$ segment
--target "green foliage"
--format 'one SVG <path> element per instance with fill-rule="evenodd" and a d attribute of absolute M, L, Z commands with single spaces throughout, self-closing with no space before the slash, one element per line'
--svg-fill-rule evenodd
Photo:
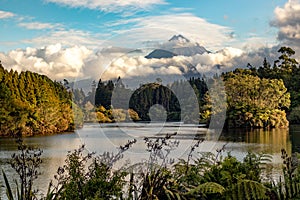
<path fill-rule="evenodd" d="M 201 119 L 208 124 L 210 123 L 212 117 L 213 119 L 213 124 L 211 124 L 214 128 L 219 129 L 223 128 L 224 117 L 226 114 L 227 105 L 226 102 L 226 96 L 227 96 L 224 83 L 222 79 L 219 77 L 215 77 L 208 80 L 209 89 L 210 90 L 205 93 L 204 98 L 204 103 L 200 109 L 200 119 Z"/>
<path fill-rule="evenodd" d="M 295 199 L 300 196 L 300 167 L 298 161 L 299 163 L 296 153 L 291 156 L 288 155 L 286 151 L 283 148 L 281 151 L 281 157 L 283 160 L 283 170 L 282 168 L 283 174 L 283 179 L 284 180 L 280 179 L 278 184 L 272 189 L 276 191 L 278 198 L 280 199 Z"/>
<path fill-rule="evenodd" d="M 225 191 L 225 188 L 221 185 L 217 183 L 213 182 L 208 182 L 201 184 L 187 192 L 186 195 L 194 195 L 195 193 L 208 194 L 218 194 L 222 195 Z"/>
<path fill-rule="evenodd" d="M 270 189 L 265 186 L 261 183 L 256 181 L 250 180 L 242 180 L 233 186 L 232 190 L 228 191 L 228 194 L 227 194 L 231 199 L 235 200 L 246 199 L 244 200 L 261 199 L 269 199 L 271 198 L 267 195 L 270 191 Z"/>
<path fill-rule="evenodd" d="M 178 192 L 171 187 L 174 187 L 175 180 L 172 179 L 172 175 L 170 171 L 166 168 L 163 168 L 165 167 L 154 170 L 153 170 L 144 175 L 142 189 L 141 195 L 139 199 L 144 200 L 153 199 L 180 199 L 180 197 L 178 198 Z"/>
<path fill-rule="evenodd" d="M 265 58 L 263 65 L 257 69 L 256 73 L 259 77 L 263 78 L 278 79 L 282 79 L 288 91 L 291 95 L 291 108 L 297 107 L 300 103 L 300 94 L 299 96 L 300 88 L 300 69 L 298 61 L 294 58 L 292 57 L 295 55 L 295 51 L 292 49 L 288 47 L 281 47 L 278 51 L 280 54 L 279 58 L 274 63 L 272 67 Z"/>
<path fill-rule="evenodd" d="M 175 95 L 173 93 L 169 88 L 164 86 L 159 83 L 149 83 L 151 84 L 147 84 L 143 85 L 133 93 L 131 98 L 129 102 L 129 107 L 137 112 L 142 121 L 150 121 L 149 111 L 150 107 L 156 104 L 159 104 L 163 106 L 167 112 L 167 121 L 176 121 L 180 120 L 180 109 L 179 102 Z"/>
<path fill-rule="evenodd" d="M 261 176 L 265 165 L 271 161 L 270 156 L 263 154 L 256 155 L 252 153 L 248 153 L 242 162 L 233 157 L 229 154 L 224 158 L 222 158 L 221 154 L 224 150 L 224 146 L 222 149 L 218 150 L 216 155 L 209 153 L 204 153 L 200 155 L 200 157 L 195 159 L 193 163 L 189 164 L 185 161 L 181 161 L 175 165 L 175 173 L 176 178 L 182 186 L 182 195 L 188 199 L 263 199 L 269 199 L 268 195 L 271 189 L 266 187 L 261 181 Z"/>
<path fill-rule="evenodd" d="M 95 98 L 95 105 L 98 106 L 102 105 L 103 106 L 107 109 L 109 109 L 111 105 L 111 101 L 112 93 L 114 89 L 114 84 L 112 80 L 108 81 L 106 84 L 102 82 L 101 78 L 98 83 L 98 84 L 94 98 Z"/>
<path fill-rule="evenodd" d="M 290 113 L 288 117 L 288 121 L 292 124 L 299 124 L 300 122 L 300 104 L 299 106 L 292 108 Z"/>
<path fill-rule="evenodd" d="M 71 101 L 71 95 L 64 86 L 57 82 L 54 82 L 45 76 L 26 71 L 19 74 L 15 71 L 11 70 L 9 73 L 1 64 L 0 69 L 1 73 L 0 80 L 0 116 L 0 136 L 14 136 L 19 135 L 26 136 L 30 136 L 38 134 L 48 134 L 62 132 L 74 129 L 74 122 Z"/>
<path fill-rule="evenodd" d="M 120 77 L 115 82 L 111 80 L 104 82 L 100 79 L 95 92 L 95 107 L 103 106 L 106 110 L 117 109 L 127 110 L 128 99 L 129 101 L 129 109 L 137 113 L 134 115 L 139 117 L 132 117 L 133 121 L 150 121 L 149 111 L 150 107 L 156 104 L 162 105 L 167 112 L 167 121 L 178 121 L 182 119 L 181 110 L 179 105 L 179 101 L 173 92 L 177 90 L 179 96 L 183 97 L 182 101 L 186 102 L 185 104 L 189 105 L 191 96 L 187 87 L 192 87 L 199 101 L 200 106 L 205 105 L 204 96 L 208 89 L 207 88 L 204 78 L 191 78 L 187 81 L 176 81 L 167 86 L 162 85 L 160 79 L 156 82 L 142 85 L 134 91 L 124 86 Z M 111 117 L 104 114 L 98 114 L 102 118 L 107 117 L 114 121 Z M 119 112 L 115 120 L 119 121 Z M 80 96 L 79 91 L 75 91 L 77 96 Z M 195 120 L 199 116 L 195 116 L 195 119 L 189 119 L 189 121 Z M 110 121 L 105 119 L 100 122 L 108 122 Z"/>
<path fill-rule="evenodd" d="M 179 186 L 171 171 L 167 166 L 173 163 L 173 161 L 168 159 L 168 156 L 172 150 L 178 146 L 179 142 L 171 138 L 178 133 L 168 134 L 163 137 L 158 137 L 153 139 L 149 138 L 144 138 L 147 148 L 145 149 L 150 153 L 149 158 L 147 162 L 146 169 L 142 170 L 141 174 L 142 178 L 142 184 L 141 182 L 142 187 L 141 192 L 139 199 L 145 200 L 148 199 L 180 199 L 180 193 L 178 190 Z M 146 172 L 143 171 L 146 170 Z"/>
<path fill-rule="evenodd" d="M 79 128 L 83 126 L 84 120 L 84 114 L 81 108 L 76 104 L 72 102 L 72 108 L 74 116 L 73 120 L 74 119 L 73 123 L 74 127 L 75 128 Z"/>
<path fill-rule="evenodd" d="M 257 76 L 247 74 L 242 71 L 237 71 L 239 72 L 226 74 L 224 78 L 225 82 L 228 106 L 227 119 L 229 127 L 259 127 L 257 128 L 266 127 L 287 127 L 288 123 L 284 109 L 290 107 L 290 96 L 282 80 L 260 78 Z"/>
<path fill-rule="evenodd" d="M 123 170 L 113 170 L 113 166 L 115 162 L 122 158 L 122 153 L 137 141 L 133 140 L 122 146 L 117 154 L 105 153 L 102 155 L 94 156 L 94 153 L 86 153 L 85 147 L 83 146 L 69 153 L 65 162 L 66 163 L 63 167 L 59 167 L 56 175 L 54 176 L 57 184 L 50 183 L 46 199 L 52 200 L 57 199 L 107 199 L 122 198 L 122 190 L 125 185 L 125 176 L 128 174 Z"/>

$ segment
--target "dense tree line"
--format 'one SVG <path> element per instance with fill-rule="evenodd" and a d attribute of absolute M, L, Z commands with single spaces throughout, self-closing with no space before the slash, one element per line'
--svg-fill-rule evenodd
<path fill-rule="evenodd" d="M 38 134 L 49 134 L 67 131 L 74 129 L 74 121 L 72 108 L 71 95 L 61 83 L 50 80 L 48 77 L 27 71 L 19 73 L 13 70 L 8 71 L 0 64 L 0 135 L 5 136 L 24 135 L 28 136 Z"/>
<path fill-rule="evenodd" d="M 181 113 L 180 106 L 178 100 L 175 95 L 174 95 L 170 89 L 164 86 L 159 83 L 150 83 L 142 86 L 135 91 L 131 97 L 129 104 L 130 107 L 134 110 L 136 110 L 142 120 L 146 121 L 150 121 L 149 111 L 150 107 L 156 104 L 162 105 L 167 112 L 167 121 L 180 121 L 180 111 Z"/>
<path fill-rule="evenodd" d="M 199 100 L 198 103 L 201 108 L 206 102 L 206 94 L 208 90 L 205 77 L 193 77 L 188 80 L 178 80 L 165 86 L 158 80 L 155 82 L 142 85 L 138 88 L 132 89 L 125 87 L 120 76 L 118 79 L 105 81 L 99 80 L 98 83 L 94 82 L 91 84 L 92 88 L 91 91 L 85 94 L 82 89 L 74 89 L 72 90 L 74 102 L 81 107 L 84 112 L 84 117 L 85 121 L 113 122 L 116 121 L 129 121 L 130 119 L 134 121 L 150 121 L 149 109 L 154 105 L 158 104 L 163 106 L 165 111 L 167 112 L 167 121 L 179 121 L 185 116 L 181 116 L 181 112 L 180 101 L 189 105 L 191 93 L 190 95 L 191 89 Z M 178 100 L 177 95 L 182 98 Z"/>

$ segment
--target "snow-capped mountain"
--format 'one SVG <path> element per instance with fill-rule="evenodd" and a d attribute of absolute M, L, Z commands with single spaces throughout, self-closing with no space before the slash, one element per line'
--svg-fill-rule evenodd
<path fill-rule="evenodd" d="M 180 34 L 179 35 L 175 35 L 170 39 L 167 41 L 171 42 L 175 41 L 176 42 L 187 43 L 191 41 L 189 40 Z"/>
<path fill-rule="evenodd" d="M 185 56 L 192 56 L 198 54 L 211 53 L 205 49 L 206 48 L 202 46 L 197 43 L 194 43 L 190 41 L 190 40 L 179 34 L 180 35 L 175 35 L 170 39 L 166 42 L 160 45 L 158 49 L 156 49 L 146 56 L 146 58 L 150 59 L 151 58 L 170 58 L 174 56 L 180 55 Z M 170 52 L 168 53 L 165 52 Z"/>

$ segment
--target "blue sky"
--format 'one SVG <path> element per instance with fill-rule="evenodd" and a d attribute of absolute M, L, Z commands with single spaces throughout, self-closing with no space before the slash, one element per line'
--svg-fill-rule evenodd
<path fill-rule="evenodd" d="M 269 23 L 274 17 L 274 9 L 279 6 L 283 6 L 286 1 L 281 0 L 265 1 L 258 0 L 246 1 L 235 0 L 221 1 L 209 1 L 191 0 L 187 1 L 171 0 L 142 1 L 136 0 L 128 0 L 128 5 L 121 5 L 120 1 L 109 1 L 113 3 L 106 5 L 100 1 L 95 0 L 80 4 L 75 1 L 59 0 L 2 0 L 0 3 L 0 10 L 10 13 L 14 16 L 0 18 L 1 29 L 0 51 L 6 51 L 18 48 L 24 48 L 28 46 L 39 46 L 48 45 L 47 40 L 41 41 L 34 40 L 37 38 L 42 38 L 60 31 L 70 31 L 70 35 L 76 34 L 90 38 L 95 38 L 99 40 L 106 40 L 112 37 L 117 37 L 122 30 L 129 30 L 134 28 L 139 21 L 134 21 L 134 19 L 148 18 L 155 17 L 159 22 L 159 16 L 171 17 L 175 15 L 188 14 L 206 20 L 207 23 L 219 25 L 228 28 L 227 33 L 234 37 L 237 41 L 232 41 L 232 46 L 238 46 L 247 39 L 256 38 L 261 42 L 270 43 L 276 43 L 276 28 L 270 26 Z M 210 33 L 201 31 L 201 27 L 198 27 L 199 31 L 199 35 L 197 39 L 201 42 L 201 38 L 200 34 L 205 35 Z M 176 32 L 180 33 L 182 24 L 178 24 Z M 173 35 L 163 35 L 162 40 Z M 127 20 L 133 22 L 126 24 L 121 23 Z M 224 45 L 231 45 L 229 44 L 224 41 Z M 110 26 L 118 22 L 118 25 Z M 163 23 L 160 28 L 164 29 Z M 143 40 L 147 40 L 146 36 Z M 145 2 L 144 5 L 140 2 Z"/>
<path fill-rule="evenodd" d="M 144 49 L 166 41 L 176 34 L 181 34 L 195 43 L 198 43 L 215 54 L 191 58 L 195 62 L 199 69 L 218 64 L 231 67 L 236 66 L 243 66 L 249 62 L 259 65 L 260 57 L 274 58 L 274 50 L 280 45 L 289 45 L 300 49 L 300 0 L 270 0 L 266 1 L 258 0 L 190 0 L 186 1 L 178 0 L 91 0 L 87 1 L 71 0 L 0 0 L 0 59 L 6 68 L 18 70 L 30 70 L 45 74 L 54 79 L 59 79 L 66 77 L 86 76 L 94 72 L 92 68 L 100 65 L 103 69 L 112 62 L 113 56 L 105 56 L 99 53 L 104 48 L 119 47 Z M 121 61 L 126 67 L 128 62 L 132 65 L 147 62 L 140 58 L 133 62 L 129 59 Z M 122 71 L 125 67 L 117 69 Z"/>

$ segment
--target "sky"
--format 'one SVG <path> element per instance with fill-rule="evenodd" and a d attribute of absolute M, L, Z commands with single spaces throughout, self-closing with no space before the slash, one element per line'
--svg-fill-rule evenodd
<path fill-rule="evenodd" d="M 279 46 L 287 45 L 300 51 L 300 0 L 270 0 L 266 1 L 256 0 L 246 1 L 234 0 L 191 0 L 187 1 L 171 0 L 90 0 L 86 1 L 72 0 L 0 0 L 0 59 L 5 68 L 21 71 L 30 70 L 47 75 L 53 79 L 73 78 L 100 77 L 105 71 L 109 71 L 106 78 L 110 78 L 115 74 L 122 76 L 130 74 L 141 75 L 152 72 L 155 65 L 163 66 L 158 73 L 175 73 L 170 66 L 170 60 L 146 60 L 142 55 L 133 57 L 126 54 L 129 50 L 138 49 L 147 50 L 167 41 L 174 35 L 181 34 L 192 42 L 201 44 L 212 53 L 208 55 L 189 57 L 177 57 L 173 59 L 180 60 L 184 59 L 196 66 L 199 71 L 208 70 L 217 64 L 230 68 L 244 66 L 248 63 L 259 65 L 264 57 L 274 60 Z"/>

